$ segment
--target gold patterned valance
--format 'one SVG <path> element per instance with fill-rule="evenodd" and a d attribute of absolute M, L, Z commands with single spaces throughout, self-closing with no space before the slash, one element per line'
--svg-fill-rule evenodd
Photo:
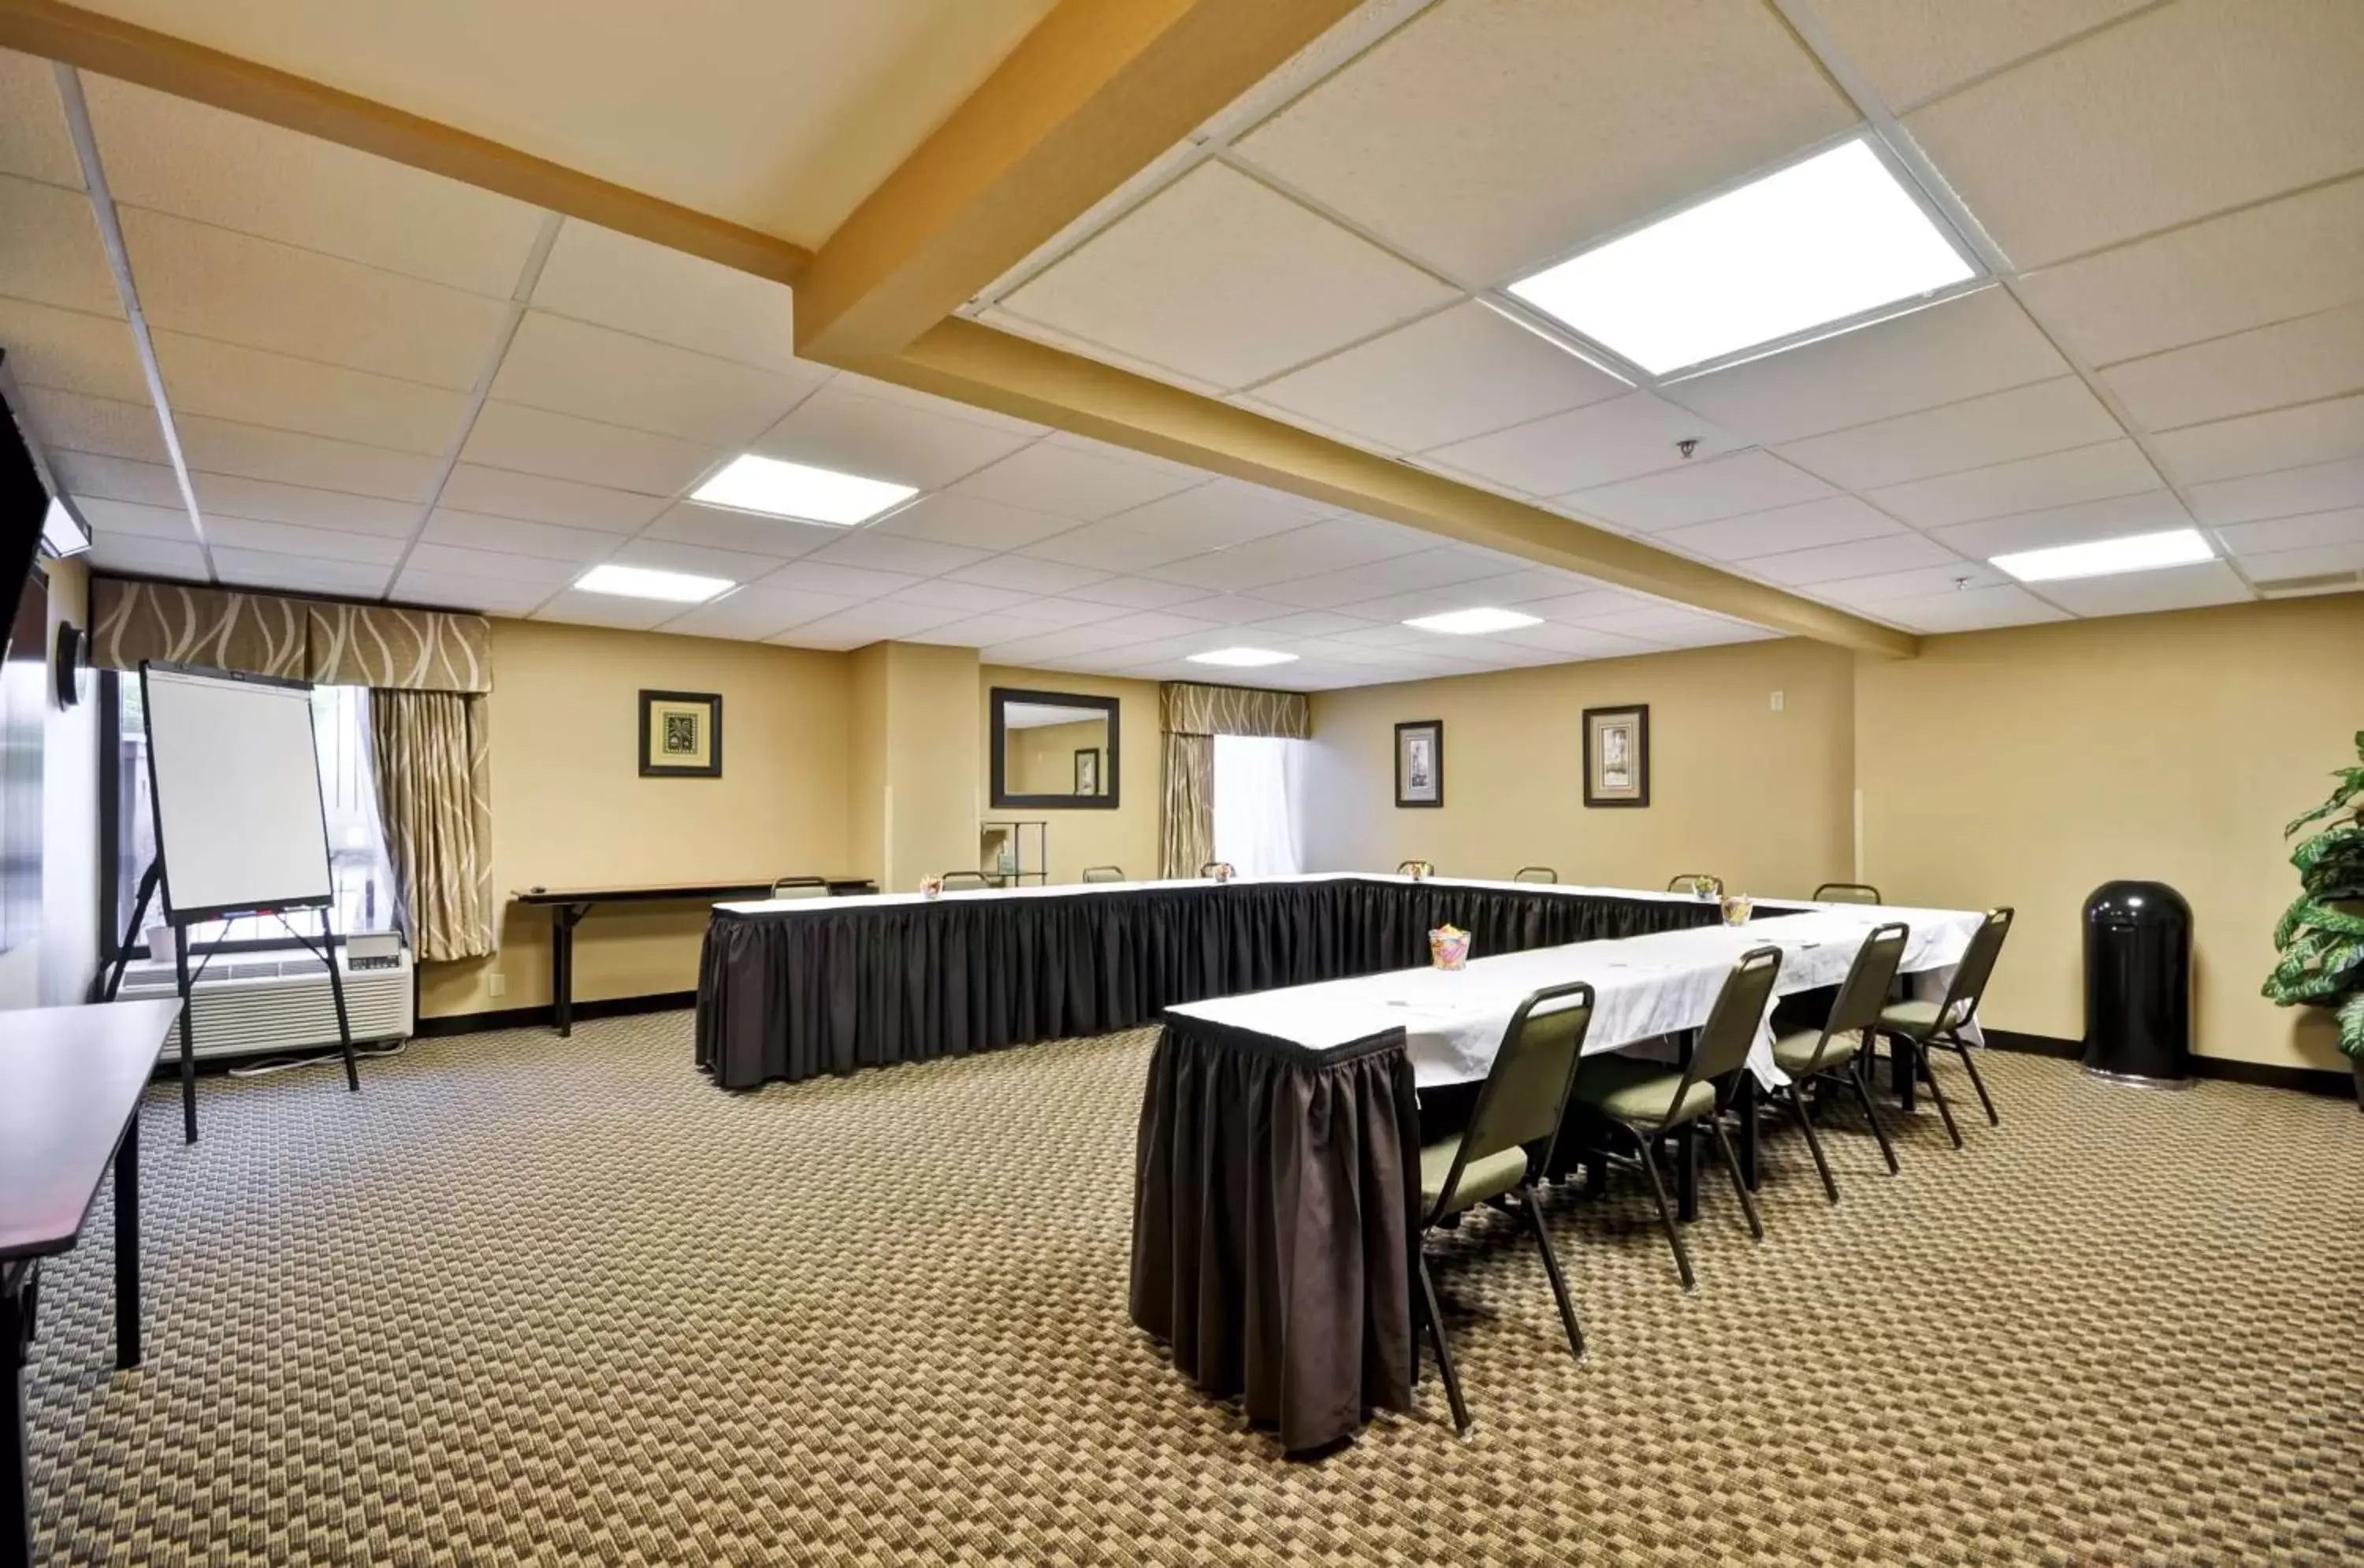
<path fill-rule="evenodd" d="M 247 673 L 301 679 L 305 676 L 307 642 L 302 601 L 179 584 L 124 581 L 100 576 L 90 584 L 94 662 L 106 668 L 134 669 L 143 661 L 174 662 Z"/>
<path fill-rule="evenodd" d="M 483 616 L 315 601 L 307 604 L 308 655 L 307 678 L 318 684 L 389 689 L 479 693 L 492 689 L 489 621 Z"/>
<path fill-rule="evenodd" d="M 492 686 L 489 624 L 485 617 L 318 601 L 179 584 L 133 581 L 97 576 L 92 580 L 93 658 L 102 667 L 128 670 L 148 660 L 167 661 L 242 673 L 371 688 L 483 693 Z"/>
<path fill-rule="evenodd" d="M 1269 690 L 1170 682 L 1160 688 L 1165 732 L 1173 734 L 1253 736 L 1302 739 L 1310 737 L 1310 706 L 1304 695 Z"/>

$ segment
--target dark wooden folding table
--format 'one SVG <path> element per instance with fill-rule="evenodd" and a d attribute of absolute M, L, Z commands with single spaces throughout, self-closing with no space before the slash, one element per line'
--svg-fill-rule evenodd
<path fill-rule="evenodd" d="M 26 1568 L 32 1561 L 25 1366 L 37 1319 L 41 1260 L 73 1249 L 110 1164 L 114 1172 L 117 1366 L 133 1368 L 141 1361 L 139 1231 L 138 1112 L 141 1095 L 182 1006 L 177 998 L 33 1009 L 0 1014 L 0 1568 Z"/>

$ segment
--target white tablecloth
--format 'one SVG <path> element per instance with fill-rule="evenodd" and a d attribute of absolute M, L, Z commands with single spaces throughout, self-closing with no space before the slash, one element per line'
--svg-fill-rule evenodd
<path fill-rule="evenodd" d="M 1020 900 L 1214 885 L 1209 879 L 1191 878 L 1108 883 L 1044 884 L 945 891 L 939 895 L 943 902 Z M 754 900 L 719 904 L 716 907 L 733 914 L 842 913 L 851 909 L 915 905 L 928 901 L 920 892 L 907 892 L 831 898 Z M 1682 902 L 1695 901 L 1690 894 L 1442 877 L 1424 879 L 1437 885 L 1514 890 L 1530 894 Z M 1344 880 L 1411 885 L 1414 879 L 1403 875 L 1359 873 L 1319 873 L 1271 877 L 1234 876 L 1233 884 L 1310 883 Z M 1767 900 L 1806 907 L 1806 900 Z"/>
<path fill-rule="evenodd" d="M 1912 932 L 1901 969 L 1912 977 L 1915 995 L 1938 999 L 1982 917 L 1977 912 L 1848 905 L 1807 905 L 1808 911 L 1730 928 L 1716 926 L 1477 958 L 1458 972 L 1425 968 L 1209 1000 L 1168 1008 L 1167 1012 L 1243 1029 L 1315 1051 L 1331 1051 L 1400 1025 L 1419 1085 L 1439 1085 L 1483 1079 L 1518 1005 L 1537 989 L 1578 980 L 1591 983 L 1597 998 L 1586 1053 L 1611 1051 L 1703 1025 L 1724 979 L 1742 952 L 1761 945 L 1778 946 L 1783 958 L 1775 996 L 1841 983 L 1866 935 L 1877 925 L 1902 920 Z M 1768 1086 L 1787 1082 L 1771 1059 L 1769 1027 L 1761 1021 L 1750 1064 Z M 1624 897 L 1649 896 L 1630 890 L 1589 890 Z"/>

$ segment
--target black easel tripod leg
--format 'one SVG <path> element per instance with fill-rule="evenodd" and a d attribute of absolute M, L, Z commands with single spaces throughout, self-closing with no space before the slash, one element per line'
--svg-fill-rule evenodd
<path fill-rule="evenodd" d="M 197 1141 L 196 1095 L 194 1058 L 194 1011 L 192 985 L 188 964 L 188 928 L 174 925 L 175 966 L 177 987 L 182 1007 L 180 1019 L 181 1056 L 180 1063 L 184 1106 L 184 1142 L 191 1143 Z"/>
<path fill-rule="evenodd" d="M 358 1093 L 360 1088 L 353 1039 L 337 953 L 331 912 L 324 908 L 322 912 L 323 939 L 321 955 L 328 971 L 347 1079 L 350 1092 Z"/>

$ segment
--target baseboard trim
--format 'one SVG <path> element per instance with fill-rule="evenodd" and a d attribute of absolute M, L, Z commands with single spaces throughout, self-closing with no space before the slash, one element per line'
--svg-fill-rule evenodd
<path fill-rule="evenodd" d="M 555 1028 L 554 1011 L 550 1005 L 417 1018 L 414 1038 L 427 1039 L 534 1027 Z M 575 1001 L 572 1014 L 575 1022 L 690 1008 L 696 1005 L 696 991 L 681 991 L 646 995 Z"/>
<path fill-rule="evenodd" d="M 2296 1091 L 2325 1097 L 2349 1100 L 2357 1098 L 2356 1079 L 2351 1072 L 2260 1063 L 2196 1054 L 2191 1061 L 2195 1077 Z M 1986 1043 L 1994 1049 L 2075 1061 L 2082 1058 L 2081 1041 L 1996 1029 L 1984 1029 Z"/>

